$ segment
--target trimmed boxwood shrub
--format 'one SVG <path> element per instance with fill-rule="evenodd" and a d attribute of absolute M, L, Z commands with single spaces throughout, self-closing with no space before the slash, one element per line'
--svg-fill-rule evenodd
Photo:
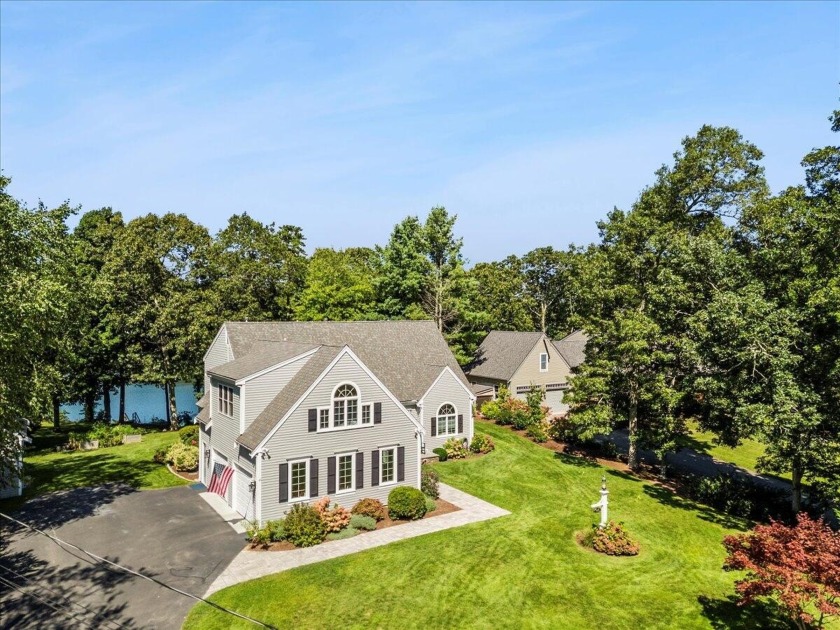
<path fill-rule="evenodd" d="M 349 528 L 360 530 L 371 531 L 376 529 L 377 520 L 372 517 L 360 514 L 356 514 L 351 517 L 349 524 Z"/>
<path fill-rule="evenodd" d="M 370 517 L 378 521 L 383 520 L 387 515 L 387 508 L 379 500 L 371 498 L 365 498 L 357 502 L 351 511 L 351 513 Z"/>
<path fill-rule="evenodd" d="M 426 509 L 426 513 L 432 512 L 436 509 L 437 505 L 435 500 L 427 495 L 425 497 Z"/>
<path fill-rule="evenodd" d="M 330 533 L 325 538 L 330 541 L 337 540 L 341 540 L 353 537 L 360 533 L 359 530 L 352 527 L 348 527 L 338 532 L 334 532 Z"/>
<path fill-rule="evenodd" d="M 444 462 L 442 461 L 447 461 L 448 457 L 446 449 L 442 448 L 443 447 L 439 447 L 432 450 L 434 451 L 432 452 L 439 456 L 439 461 Z"/>
<path fill-rule="evenodd" d="M 415 520 L 422 518 L 426 512 L 426 508 L 425 495 L 418 489 L 406 486 L 402 486 L 394 489 L 389 493 L 388 502 L 388 508 L 390 516 L 394 519 Z"/>
<path fill-rule="evenodd" d="M 439 476 L 435 471 L 427 467 L 423 467 L 421 470 L 421 491 L 427 496 L 436 499 L 439 497 Z"/>
<path fill-rule="evenodd" d="M 285 518 L 284 527 L 286 539 L 297 547 L 307 547 L 316 545 L 322 542 L 325 536 L 325 527 L 317 510 L 309 504 L 298 503 L 294 505 Z"/>
<path fill-rule="evenodd" d="M 167 459 L 172 465 L 175 470 L 181 472 L 192 472 L 198 469 L 198 447 L 185 445 L 180 442 L 173 443 L 167 452 Z"/>

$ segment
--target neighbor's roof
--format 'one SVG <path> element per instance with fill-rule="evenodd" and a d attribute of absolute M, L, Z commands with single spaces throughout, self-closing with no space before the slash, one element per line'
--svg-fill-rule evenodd
<path fill-rule="evenodd" d="M 493 393 L 495 389 L 493 385 L 481 384 L 471 383 L 470 388 L 475 395 L 478 396 L 485 395 L 489 393 Z"/>
<path fill-rule="evenodd" d="M 334 346 L 321 346 L 306 362 L 285 387 L 274 398 L 249 426 L 237 441 L 250 450 L 256 448 L 275 426 L 304 394 L 320 374 L 324 371 L 343 348 Z"/>
<path fill-rule="evenodd" d="M 348 346 L 400 401 L 420 400 L 445 366 L 449 366 L 467 387 L 468 382 L 442 335 L 433 321 L 387 321 L 337 322 L 226 322 L 228 340 L 235 358 L 239 360 L 267 341 L 287 341 L 317 345 Z"/>
<path fill-rule="evenodd" d="M 539 332 L 491 331 L 480 345 L 468 371 L 471 376 L 509 381 L 530 352 L 543 335 Z"/>
<path fill-rule="evenodd" d="M 251 375 L 317 348 L 317 344 L 280 341 L 266 341 L 258 344 L 253 351 L 230 362 L 215 367 L 208 370 L 210 374 L 237 381 Z"/>
<path fill-rule="evenodd" d="M 561 355 L 572 368 L 576 367 L 583 363 L 585 359 L 585 349 L 588 338 L 587 334 L 582 330 L 578 330 L 559 340 L 553 341 L 553 344 Z"/>

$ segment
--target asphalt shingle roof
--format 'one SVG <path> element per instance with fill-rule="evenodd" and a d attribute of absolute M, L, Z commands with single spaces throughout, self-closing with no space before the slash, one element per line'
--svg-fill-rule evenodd
<path fill-rule="evenodd" d="M 476 355 L 468 370 L 470 376 L 474 377 L 495 379 L 505 381 L 509 381 L 532 349 L 543 336 L 541 332 L 491 331 L 478 348 Z"/>
<path fill-rule="evenodd" d="M 208 370 L 210 374 L 230 379 L 236 381 L 314 349 L 319 346 L 315 344 L 280 341 L 265 341 L 254 347 L 253 351 L 230 362 L 220 365 Z"/>
<path fill-rule="evenodd" d="M 316 379 L 338 355 L 342 348 L 333 346 L 321 346 L 306 362 L 297 373 L 257 417 L 237 440 L 240 444 L 251 450 L 257 447 L 260 443 L 303 395 Z"/>
<path fill-rule="evenodd" d="M 554 346 L 572 368 L 576 367 L 583 363 L 585 359 L 585 349 L 588 337 L 583 330 L 578 330 L 563 338 L 552 342 Z"/>

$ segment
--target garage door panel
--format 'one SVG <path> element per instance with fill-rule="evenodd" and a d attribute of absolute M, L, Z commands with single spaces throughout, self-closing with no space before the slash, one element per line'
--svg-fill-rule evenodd
<path fill-rule="evenodd" d="M 253 478 L 249 473 L 236 466 L 234 477 L 235 490 L 234 499 L 235 502 L 234 509 L 242 515 L 246 520 L 253 520 L 254 516 L 254 497 L 250 487 L 251 482 Z"/>

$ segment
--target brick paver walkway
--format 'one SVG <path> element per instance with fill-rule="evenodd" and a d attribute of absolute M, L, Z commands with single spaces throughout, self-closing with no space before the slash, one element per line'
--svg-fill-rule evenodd
<path fill-rule="evenodd" d="M 459 511 L 362 534 L 346 540 L 326 542 L 313 547 L 277 552 L 243 550 L 211 584 L 204 597 L 226 587 L 274 573 L 362 551 L 394 542 L 473 523 L 508 515 L 508 511 L 442 483 L 440 487 L 440 497 L 459 507 Z"/>

